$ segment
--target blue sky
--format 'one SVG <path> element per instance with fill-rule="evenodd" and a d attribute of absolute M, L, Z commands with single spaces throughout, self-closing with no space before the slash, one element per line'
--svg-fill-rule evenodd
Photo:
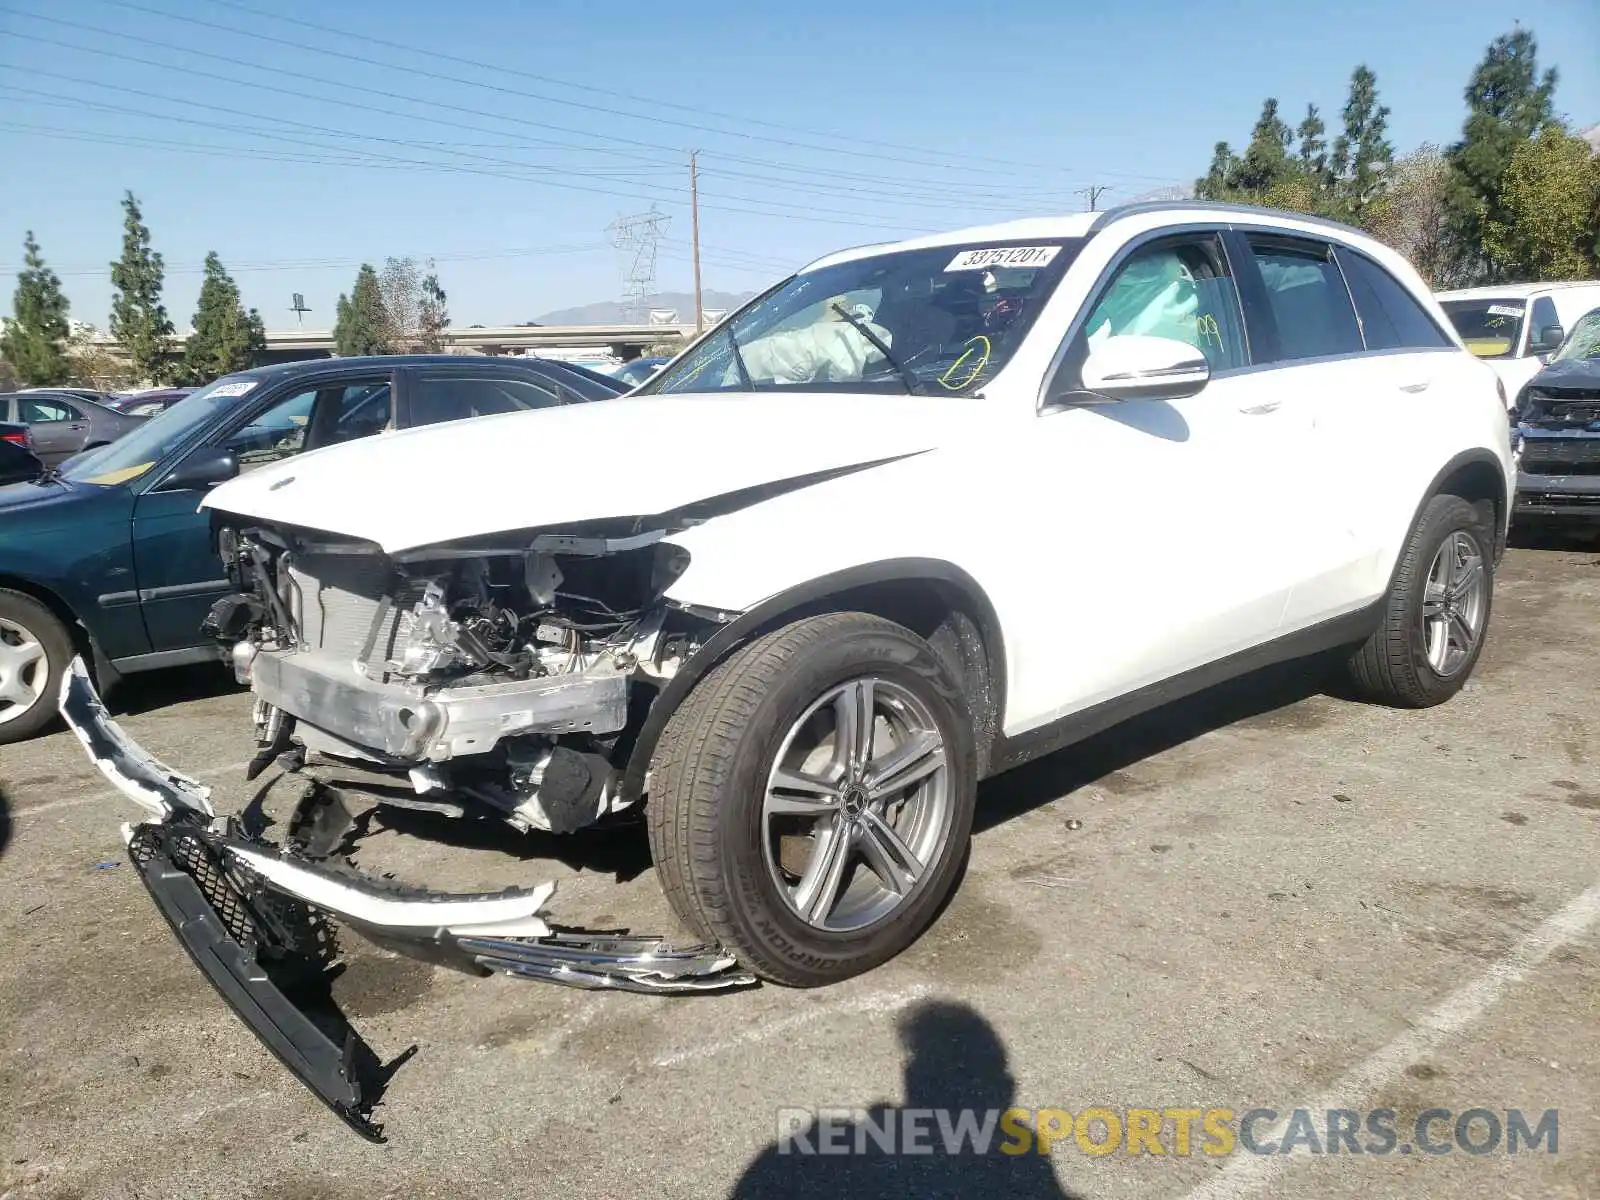
<path fill-rule="evenodd" d="M 509 322 L 620 294 L 625 255 L 608 242 L 607 223 L 654 206 L 670 218 L 657 267 L 661 290 L 688 290 L 687 150 L 700 150 L 706 287 L 753 289 L 826 250 L 940 228 L 1083 207 L 1082 187 L 1108 185 L 1103 206 L 1202 174 L 1217 139 L 1243 145 L 1264 96 L 1276 96 L 1292 124 L 1315 101 L 1334 132 L 1351 68 L 1363 60 L 1376 71 L 1397 149 L 1455 138 L 1465 112 L 1461 92 L 1486 43 L 1519 20 L 1538 35 L 1542 62 L 1561 71 L 1556 107 L 1581 127 L 1600 122 L 1600 5 L 1593 0 L 1354 0 L 1309 9 L 1277 0 L 1161 0 L 1092 6 L 1017 0 L 985 18 L 947 0 L 875 0 L 772 7 L 718 0 L 664 6 L 565 0 L 442 4 L 399 0 L 0 0 L 0 153 L 10 169 L 0 200 L 0 282 L 9 296 L 28 227 L 62 277 L 76 317 L 104 326 L 110 295 L 108 262 L 120 253 L 120 195 L 132 188 L 168 266 L 167 306 L 181 329 L 192 311 L 205 252 L 216 250 L 271 328 L 292 327 L 291 293 L 305 294 L 307 327 L 326 328 L 360 261 L 433 256 L 456 324 Z"/>

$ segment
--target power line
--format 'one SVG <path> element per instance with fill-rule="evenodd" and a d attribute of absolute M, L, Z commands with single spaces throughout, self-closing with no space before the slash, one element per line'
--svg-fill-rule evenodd
<path fill-rule="evenodd" d="M 88 24 L 11 9 L 0 4 L 0 12 L 11 12 L 43 22 L 83 30 L 91 33 L 157 47 L 162 50 L 222 62 L 237 70 L 241 66 L 270 74 L 387 98 L 406 103 L 442 108 L 503 123 L 554 129 L 583 136 L 612 137 L 530 121 L 519 117 L 351 83 L 279 67 L 268 67 L 220 54 L 130 34 L 121 34 Z M 772 168 L 792 174 L 812 176 L 827 174 L 846 179 L 857 178 L 866 183 L 880 183 L 889 192 L 843 184 L 833 188 L 890 203 L 933 209 L 969 209 L 995 203 L 1016 204 L 1028 196 L 1030 189 L 1014 188 L 980 189 L 943 179 L 935 186 L 900 179 L 860 176 L 823 169 L 796 168 L 787 164 L 769 163 Z M 204 78 L 224 78 L 227 82 L 295 97 L 339 104 L 406 120 L 419 120 L 480 133 L 498 132 L 473 124 L 465 124 L 422 114 L 403 114 L 387 109 L 301 92 L 249 80 L 239 80 L 236 75 L 222 76 L 101 48 L 29 34 L 17 36 L 85 53 L 97 54 L 167 70 L 181 69 Z M 789 178 L 769 179 L 755 173 L 724 169 L 719 174 L 785 187 L 808 187 Z M 596 147 L 537 139 L 541 147 L 591 153 Z M 670 148 L 630 139 L 617 139 L 633 147 L 667 153 Z M 574 173 L 589 177 L 605 177 L 610 173 L 589 169 Z M 724 156 L 742 163 L 767 164 L 767 160 Z M 907 194 L 908 185 L 926 188 L 924 195 Z M 536 164 L 517 164 L 535 170 L 560 170 Z M 740 196 L 734 198 L 762 204 L 762 198 Z M 667 163 L 647 164 L 665 170 Z"/>
<path fill-rule="evenodd" d="M 554 256 L 575 253 L 592 253 L 606 249 L 605 243 L 596 242 L 542 247 L 520 247 L 475 251 L 414 253 L 408 256 L 440 263 L 483 261 L 501 261 L 518 258 Z M 287 271 L 313 271 L 354 268 L 374 260 L 374 255 L 366 258 L 302 258 L 237 262 L 226 264 L 230 274 Z M 109 274 L 109 263 L 96 267 L 83 264 L 48 265 L 62 278 Z M 205 267 L 163 264 L 166 275 L 202 275 Z M 21 264 L 2 264 L 0 273 L 21 271 Z"/>
<path fill-rule="evenodd" d="M 463 172 L 523 182 L 537 182 L 551 187 L 636 200 L 662 200 L 661 189 L 644 182 L 636 186 L 653 189 L 657 195 L 644 195 L 567 182 L 548 177 L 553 174 L 583 177 L 582 173 L 446 148 L 438 152 L 523 171 L 542 172 L 537 177 L 460 164 L 430 164 L 367 151 L 363 153 L 410 165 L 446 167 Z M 97 80 L 28 68 L 10 63 L 0 63 L 0 70 L 13 70 L 35 77 L 53 78 L 80 85 L 218 112 L 257 121 L 267 121 L 324 134 L 331 132 L 324 126 L 278 117 L 106 83 Z M 705 205 L 701 207 L 719 211 L 778 219 L 882 229 L 903 233 L 926 232 L 915 227 L 884 224 L 875 216 L 841 212 L 825 216 L 813 209 L 796 212 L 774 211 L 778 207 L 787 207 L 756 197 L 729 195 L 726 199 L 774 207 L 759 209 L 729 205 Z M 374 134 L 360 134 L 344 131 L 336 135 L 414 149 L 419 148 L 415 142 Z M 400 113 L 342 100 L 329 100 L 345 107 L 363 108 L 407 120 L 428 120 L 447 125 L 457 124 L 440 119 Z M 189 74 L 222 80 L 234 88 L 244 84 L 283 94 L 298 95 L 289 90 L 239 80 L 190 69 Z M 108 51 L 73 46 L 72 48 L 170 69 L 170 65 Z M 679 194 L 674 192 L 665 197 L 672 203 L 683 203 Z M 278 136 L 259 130 L 248 130 L 258 136 Z M 331 149 L 318 144 L 317 149 Z"/>
<path fill-rule="evenodd" d="M 513 67 L 468 58 L 330 26 L 228 0 L 212 0 L 218 6 L 371 45 L 381 46 L 438 61 L 447 61 L 502 75 L 512 75 L 555 86 L 604 95 L 655 108 L 664 108 L 782 131 L 848 143 L 844 146 L 821 146 L 637 113 L 524 91 L 408 66 L 397 68 L 421 76 L 620 117 L 832 154 L 842 153 L 882 161 L 902 161 L 912 165 L 941 167 L 949 164 L 946 159 L 917 163 L 880 153 L 889 149 L 935 158 L 933 150 L 863 137 L 854 131 L 844 134 L 803 129 L 746 116 L 736 116 L 698 107 L 668 102 L 556 79 Z M 183 22 L 395 70 L 398 65 L 249 30 L 156 9 L 127 0 L 101 0 L 107 4 Z M 1059 171 L 1064 168 L 979 155 L 962 155 L 965 161 L 1009 166 L 1036 173 L 1042 170 Z M 854 146 L 872 146 L 876 150 L 857 150 Z"/>

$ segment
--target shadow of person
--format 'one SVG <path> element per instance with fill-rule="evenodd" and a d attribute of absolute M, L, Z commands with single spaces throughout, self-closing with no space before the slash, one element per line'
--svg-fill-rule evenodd
<path fill-rule="evenodd" d="M 909 1010 L 899 1024 L 905 1054 L 903 1106 L 880 1104 L 855 1112 L 853 1120 L 814 1121 L 809 1130 L 779 1137 L 753 1160 L 729 1194 L 737 1200 L 755 1200 L 802 1195 L 888 1198 L 893 1197 L 1037 1197 L 1075 1200 L 1057 1181 L 1048 1156 L 1038 1154 L 1030 1136 L 1024 1153 L 1004 1153 L 1003 1145 L 1016 1150 L 1022 1140 L 1006 1134 L 1000 1118 L 1015 1101 L 1015 1081 L 1009 1071 L 1004 1047 L 994 1028 L 969 1005 L 932 1001 Z"/>

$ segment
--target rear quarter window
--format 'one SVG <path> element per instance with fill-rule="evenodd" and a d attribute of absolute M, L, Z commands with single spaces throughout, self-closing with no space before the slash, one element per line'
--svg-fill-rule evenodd
<path fill-rule="evenodd" d="M 1424 349 L 1446 347 L 1453 344 L 1411 292 L 1379 265 L 1357 252 L 1340 247 L 1336 253 L 1352 294 L 1367 350 Z"/>

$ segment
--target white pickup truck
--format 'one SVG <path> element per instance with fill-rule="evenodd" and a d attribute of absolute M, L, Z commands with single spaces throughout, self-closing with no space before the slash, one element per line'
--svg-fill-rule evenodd
<path fill-rule="evenodd" d="M 1508 406 L 1515 406 L 1522 391 L 1561 344 L 1567 331 L 1573 329 L 1586 314 L 1600 308 L 1600 281 L 1507 284 L 1440 292 L 1435 296 L 1470 351 L 1493 367 L 1504 388 Z"/>

